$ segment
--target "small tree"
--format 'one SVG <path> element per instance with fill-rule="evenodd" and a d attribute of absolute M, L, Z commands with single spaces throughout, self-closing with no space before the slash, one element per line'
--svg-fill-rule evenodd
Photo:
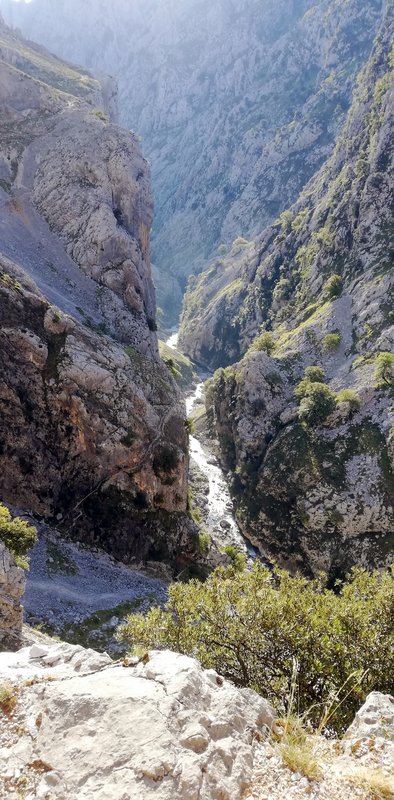
<path fill-rule="evenodd" d="M 37 533 L 36 528 L 30 525 L 25 521 L 16 516 L 13 520 L 9 509 L 4 505 L 0 503 L 0 538 L 13 555 L 17 565 L 25 569 L 28 569 L 28 563 L 27 554 L 30 548 L 33 547 L 37 540 Z"/>
<path fill-rule="evenodd" d="M 318 367 L 309 367 L 305 372 L 305 376 L 295 388 L 294 393 L 297 398 L 300 402 L 299 407 L 299 418 L 303 421 L 312 425 L 318 424 L 324 421 L 334 410 L 336 406 L 336 397 L 326 384 L 315 379 L 325 372 Z M 312 371 L 312 379 L 310 376 L 311 369 Z M 308 370 L 310 374 L 307 376 Z"/>
<path fill-rule="evenodd" d="M 394 354 L 389 352 L 380 352 L 376 359 L 375 366 L 375 378 L 378 389 L 386 386 L 390 387 L 394 387 Z"/>
<path fill-rule="evenodd" d="M 274 338 L 272 333 L 268 331 L 263 331 L 253 342 L 251 348 L 252 351 L 264 351 L 267 355 L 271 356 L 275 349 L 276 345 Z"/>

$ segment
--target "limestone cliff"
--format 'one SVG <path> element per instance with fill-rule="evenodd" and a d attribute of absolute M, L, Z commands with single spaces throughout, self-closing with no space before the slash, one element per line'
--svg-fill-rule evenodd
<path fill-rule="evenodd" d="M 170 372 L 160 360 L 155 329 L 155 295 L 149 267 L 149 234 L 152 216 L 149 169 L 134 136 L 109 121 L 115 95 L 109 83 L 102 94 L 101 86 L 91 75 L 57 59 L 13 33 L 0 22 L 0 101 L 2 109 L 0 124 L 0 497 L 48 518 L 58 518 L 66 531 L 85 541 L 95 541 L 125 560 L 177 560 L 181 541 L 185 560 L 192 553 L 195 533 L 186 513 L 187 438 L 183 406 Z"/>
<path fill-rule="evenodd" d="M 383 0 L 320 0 L 186 0 L 164 3 L 159 0 L 117 0 L 110 5 L 102 0 L 36 0 L 30 4 L 0 0 L 9 20 L 58 53 L 90 68 L 109 71 L 119 79 L 122 120 L 143 135 L 144 149 L 152 163 L 157 210 L 153 246 L 160 305 L 175 321 L 187 275 L 200 270 L 220 245 L 229 246 L 239 236 L 251 238 L 295 200 L 300 190 L 332 151 L 336 135 L 343 122 L 358 69 L 369 52 L 380 18 Z"/>
<path fill-rule="evenodd" d="M 222 458 L 233 476 L 233 491 L 242 528 L 270 556 L 293 568 L 300 567 L 314 573 L 323 567 L 334 576 L 354 563 L 383 563 L 392 557 L 394 548 L 393 409 L 393 244 L 393 115 L 394 111 L 393 4 L 388 2 L 384 20 L 369 61 L 361 73 L 346 123 L 332 156 L 305 189 L 296 203 L 251 244 L 239 243 L 223 264 L 217 262 L 193 284 L 187 302 L 181 340 L 187 353 L 210 367 L 225 366 L 242 357 L 237 366 L 218 371 L 208 392 L 211 421 L 220 441 Z M 298 402 L 294 391 L 309 365 L 321 368 L 312 374 L 321 386 L 312 390 L 308 382 L 298 388 Z M 312 405 L 319 392 L 327 399 L 327 413 L 313 420 Z M 389 365 L 385 381 L 378 377 L 382 355 Z"/>

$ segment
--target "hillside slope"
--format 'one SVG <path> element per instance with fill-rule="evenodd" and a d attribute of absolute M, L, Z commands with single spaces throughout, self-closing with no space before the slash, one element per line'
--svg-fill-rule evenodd
<path fill-rule="evenodd" d="M 213 368 L 240 362 L 217 372 L 208 392 L 211 421 L 220 441 L 222 458 L 233 475 L 233 492 L 238 505 L 238 517 L 244 532 L 269 554 L 294 569 L 298 566 L 315 573 L 323 567 L 334 576 L 353 563 L 383 563 L 392 557 L 394 547 L 393 408 L 394 363 L 393 292 L 393 121 L 394 103 L 393 2 L 389 3 L 372 55 L 359 78 L 350 112 L 333 154 L 290 209 L 250 245 L 239 244 L 223 264 L 216 263 L 194 283 L 187 299 L 181 338 L 185 351 L 198 361 Z M 294 391 L 310 365 L 321 369 L 309 374 L 295 396 Z"/>
<path fill-rule="evenodd" d="M 149 170 L 134 136 L 108 121 L 108 114 L 113 114 L 115 91 L 110 81 L 104 88 L 93 77 L 15 35 L 0 20 L 0 104 L 0 325 L 0 496 L 6 501 L 60 522 L 66 531 L 84 541 L 97 542 L 123 560 L 168 560 L 175 563 L 182 542 L 186 561 L 196 536 L 187 514 L 187 440 L 183 405 L 168 368 L 160 361 L 155 326 L 155 295 L 149 266 L 149 236 L 152 214 Z"/>
<path fill-rule="evenodd" d="M 333 0 L 242 0 L 189 0 L 164 4 L 158 0 L 117 0 L 110 6 L 102 0 L 61 0 L 36 0 L 30 4 L 1 0 L 0 6 L 21 30 L 64 56 L 93 69 L 113 73 L 119 81 L 122 121 L 143 136 L 144 150 L 152 163 L 156 210 L 153 245 L 159 303 L 170 320 L 176 321 L 187 276 L 202 269 L 221 244 L 229 247 L 236 238 L 256 235 L 296 198 L 301 189 L 330 154 L 348 108 L 356 74 L 369 53 L 381 14 L 383 0 L 354 0 L 344 3 Z"/>

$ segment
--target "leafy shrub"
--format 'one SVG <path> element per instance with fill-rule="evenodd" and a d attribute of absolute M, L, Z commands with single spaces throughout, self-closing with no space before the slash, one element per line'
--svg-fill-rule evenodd
<path fill-rule="evenodd" d="M 334 410 L 336 406 L 336 397 L 326 384 L 316 379 L 325 375 L 324 372 L 320 367 L 309 367 L 305 372 L 305 376 L 295 388 L 294 393 L 299 401 L 299 418 L 305 422 L 314 425 L 324 421 Z"/>
<path fill-rule="evenodd" d="M 244 247 L 249 244 L 248 240 L 243 237 L 239 236 L 233 241 L 232 245 L 232 249 L 237 249 L 243 247 Z"/>
<path fill-rule="evenodd" d="M 306 368 L 304 373 L 306 378 L 307 378 L 312 382 L 323 383 L 325 380 L 325 372 L 323 368 L 318 366 L 313 365 Z"/>
<path fill-rule="evenodd" d="M 205 668 L 214 668 L 238 686 L 250 687 L 269 699 L 280 713 L 284 713 L 290 702 L 294 659 L 299 665 L 295 702 L 301 714 L 306 714 L 314 724 L 320 720 L 328 699 L 346 685 L 346 691 L 330 722 L 338 732 L 347 726 L 370 690 L 392 693 L 394 668 L 394 571 L 370 574 L 360 569 L 354 570 L 346 583 L 334 591 L 326 589 L 320 579 L 311 581 L 300 576 L 292 577 L 284 571 L 276 570 L 273 575 L 257 560 L 251 570 L 218 567 L 203 584 L 195 580 L 187 584 L 173 584 L 169 590 L 169 598 L 165 608 L 153 608 L 145 615 L 130 616 L 121 631 L 130 645 L 151 648 L 164 647 L 197 657 Z"/>
<path fill-rule="evenodd" d="M 255 352 L 258 351 L 262 351 L 266 352 L 270 356 L 274 352 L 276 345 L 272 332 L 265 331 L 259 335 L 253 342 L 250 349 Z"/>
<path fill-rule="evenodd" d="M 338 298 L 341 294 L 343 289 L 343 280 L 339 274 L 332 274 L 326 282 L 323 289 L 323 294 L 325 298 L 332 299 Z"/>
<path fill-rule="evenodd" d="M 325 335 L 323 339 L 322 346 L 324 352 L 329 353 L 333 352 L 339 347 L 342 338 L 340 333 L 331 333 Z"/>
<path fill-rule="evenodd" d="M 234 546 L 229 544 L 224 547 L 223 552 L 231 561 L 232 567 L 235 571 L 240 572 L 244 571 L 246 564 L 246 560 L 244 555 Z"/>
<path fill-rule="evenodd" d="M 199 533 L 198 540 L 198 547 L 200 554 L 204 555 L 208 553 L 211 543 L 211 538 L 208 532 L 204 531 Z"/>
<path fill-rule="evenodd" d="M 338 404 L 345 403 L 349 405 L 350 410 L 355 411 L 359 409 L 361 404 L 361 401 L 358 393 L 351 389 L 347 388 L 340 391 L 337 395 L 336 400 Z"/>
<path fill-rule="evenodd" d="M 190 417 L 188 417 L 185 421 L 185 427 L 188 434 L 191 435 L 195 432 L 195 424 L 194 420 Z"/>
<path fill-rule="evenodd" d="M 311 387 L 307 394 L 301 399 L 299 407 L 299 416 L 300 420 L 312 425 L 315 425 L 325 421 L 330 414 L 334 411 L 336 404 L 335 394 L 325 384 L 317 383 L 311 383 Z"/>
<path fill-rule="evenodd" d="M 0 538 L 13 555 L 17 564 L 24 569 L 28 569 L 28 563 L 27 554 L 30 548 L 33 547 L 37 540 L 37 533 L 36 528 L 30 525 L 25 521 L 16 516 L 13 520 L 9 509 L 4 505 L 0 503 Z"/>
<path fill-rule="evenodd" d="M 375 365 L 375 378 L 378 389 L 386 386 L 390 387 L 394 387 L 394 354 L 389 352 L 380 352 L 376 358 Z"/>

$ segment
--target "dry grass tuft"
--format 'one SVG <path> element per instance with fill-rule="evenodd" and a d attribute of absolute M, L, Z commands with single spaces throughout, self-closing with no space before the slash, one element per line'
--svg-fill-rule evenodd
<path fill-rule="evenodd" d="M 0 686 L 0 709 L 5 715 L 9 716 L 12 712 L 16 705 L 17 701 L 18 693 L 18 689 L 10 683 L 2 683 Z"/>
<path fill-rule="evenodd" d="M 298 741 L 288 738 L 279 745 L 280 753 L 284 764 L 295 773 L 299 773 L 311 780 L 317 780 L 321 778 L 323 773 L 316 755 L 313 742 L 307 739 Z"/>
<path fill-rule="evenodd" d="M 369 792 L 370 797 L 374 800 L 394 800 L 394 779 L 385 774 L 379 769 L 369 769 L 361 767 L 357 767 L 350 774 L 345 777 L 354 784 L 362 788 Z"/>

